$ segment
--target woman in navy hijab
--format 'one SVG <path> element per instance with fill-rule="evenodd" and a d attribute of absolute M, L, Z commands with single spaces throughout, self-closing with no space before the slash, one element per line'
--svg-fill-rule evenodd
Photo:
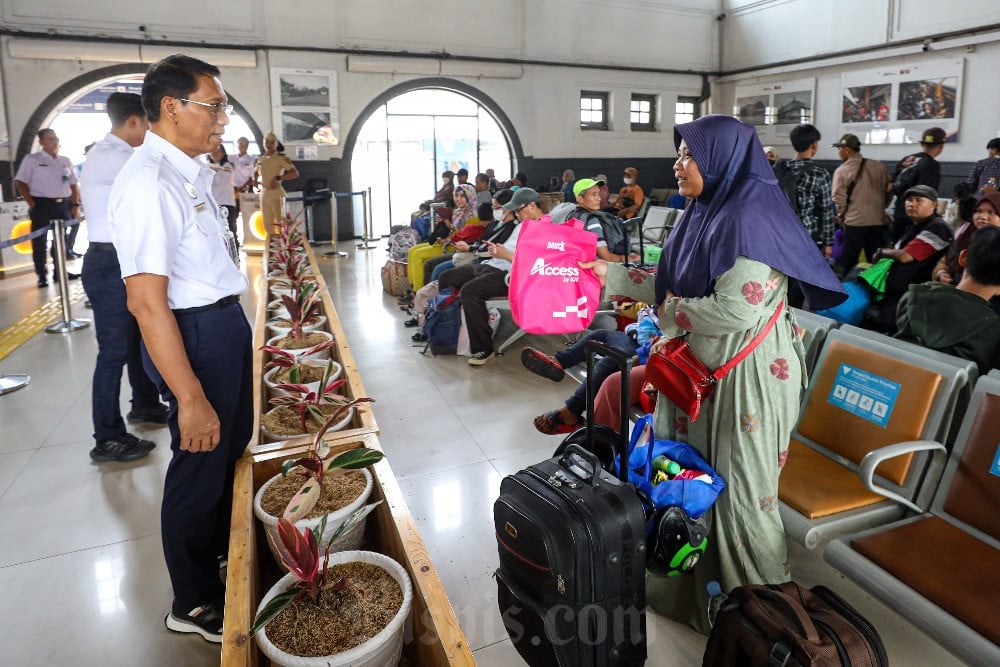
<path fill-rule="evenodd" d="M 807 382 L 803 351 L 793 314 L 785 305 L 789 275 L 799 280 L 812 308 L 825 308 L 846 298 L 838 281 L 784 196 L 753 128 L 727 116 L 708 116 L 674 128 L 678 157 L 673 169 L 681 192 L 690 201 L 664 248 L 654 280 L 618 264 L 584 263 L 606 278 L 606 293 L 613 299 L 619 294 L 658 304 L 662 341 L 684 335 L 695 355 L 712 370 L 726 363 L 763 330 L 778 307 L 783 308 L 773 328 L 755 350 L 719 383 L 695 423 L 661 394 L 655 412 L 656 437 L 687 442 L 696 448 L 726 480 L 727 488 L 706 516 L 711 526 L 707 553 L 688 576 L 647 580 L 647 602 L 660 613 L 706 632 L 707 582 L 717 579 L 725 591 L 744 584 L 780 583 L 789 580 L 785 536 L 778 508 L 778 477 L 786 459 L 790 433 L 798 417 L 801 393 Z"/>

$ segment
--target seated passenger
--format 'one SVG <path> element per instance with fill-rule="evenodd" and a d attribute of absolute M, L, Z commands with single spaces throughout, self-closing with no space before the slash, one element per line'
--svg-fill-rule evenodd
<path fill-rule="evenodd" d="M 937 192 L 927 185 L 918 185 L 908 189 L 904 194 L 906 214 L 909 218 L 910 224 L 894 247 L 877 251 L 874 259 L 890 258 L 894 261 L 887 275 L 884 298 L 879 302 L 880 321 L 885 333 L 891 335 L 896 332 L 896 313 L 898 302 L 910 285 L 926 282 L 931 279 L 931 273 L 938 261 L 946 252 L 952 240 L 952 233 L 946 222 L 936 213 Z"/>
<path fill-rule="evenodd" d="M 585 229 L 598 235 L 597 257 L 605 261 L 618 263 L 627 261 L 638 262 L 640 258 L 637 254 L 628 252 L 628 236 L 623 223 L 617 216 L 600 210 L 600 187 L 604 182 L 586 178 L 577 181 L 573 188 L 576 195 L 577 207 L 569 214 L 569 218 L 579 219 L 585 223 Z"/>
<path fill-rule="evenodd" d="M 593 180 L 599 184 L 600 192 L 600 206 L 599 210 L 607 210 L 611 205 L 609 201 L 610 193 L 607 183 L 608 177 L 603 174 L 599 174 L 593 177 Z"/>
<path fill-rule="evenodd" d="M 933 282 L 910 286 L 908 292 L 900 299 L 897 317 L 898 329 L 897 338 L 910 340 L 926 347 L 976 362 L 982 375 L 994 368 L 1000 368 L 1000 319 L 990 307 L 989 301 L 1000 295 L 1000 227 L 985 227 L 975 231 L 967 249 L 960 251 L 959 262 L 964 268 L 963 277 L 956 287 Z"/>
<path fill-rule="evenodd" d="M 623 182 L 626 184 L 619 190 L 619 196 L 615 203 L 618 216 L 626 220 L 633 218 L 639 210 L 642 204 L 644 196 L 642 188 L 637 183 L 637 170 L 633 167 L 627 167 L 623 173 Z"/>
<path fill-rule="evenodd" d="M 476 208 L 476 193 L 474 187 L 466 183 L 456 186 L 453 193 L 454 203 L 454 208 L 449 219 L 440 218 L 426 241 L 431 244 L 438 243 L 445 244 L 450 238 L 452 234 L 467 224 L 478 224 Z"/>
<path fill-rule="evenodd" d="M 453 268 L 442 273 L 439 279 L 439 288 L 443 290 L 454 287 L 459 288 L 469 336 L 471 356 L 467 362 L 473 366 L 481 366 L 487 363 L 493 354 L 492 333 L 486 301 L 495 298 L 505 298 L 509 292 L 507 277 L 510 270 L 521 225 L 517 224 L 507 239 L 501 243 L 485 242 L 490 257 L 483 262 Z M 539 205 L 540 197 L 535 190 L 523 187 L 515 191 L 509 202 L 503 205 L 504 210 L 513 213 L 517 221 L 542 219 L 543 213 Z"/>
<path fill-rule="evenodd" d="M 948 251 L 938 262 L 932 273 L 932 280 L 948 285 L 953 285 L 960 281 L 962 276 L 962 268 L 959 262 L 959 257 L 962 251 L 968 247 L 973 232 L 977 229 L 989 226 L 1000 226 L 1000 193 L 993 191 L 982 196 L 975 203 L 971 223 L 967 222 L 961 225 L 955 234 L 954 240 Z"/>

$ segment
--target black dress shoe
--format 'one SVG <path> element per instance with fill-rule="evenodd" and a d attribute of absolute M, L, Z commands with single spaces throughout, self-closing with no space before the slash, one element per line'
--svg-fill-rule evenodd
<path fill-rule="evenodd" d="M 418 319 L 415 317 L 409 319 L 404 322 L 404 326 L 408 328 L 410 328 L 418 326 Z"/>
<path fill-rule="evenodd" d="M 67 280 L 76 280 L 80 278 L 81 274 L 69 272 L 67 272 Z"/>
<path fill-rule="evenodd" d="M 411 340 L 415 342 L 425 342 L 430 338 L 425 334 L 419 331 L 411 336 Z"/>
<path fill-rule="evenodd" d="M 37 285 L 40 289 L 41 288 L 47 287 L 49 283 L 48 282 L 45 278 L 42 278 L 37 281 Z"/>

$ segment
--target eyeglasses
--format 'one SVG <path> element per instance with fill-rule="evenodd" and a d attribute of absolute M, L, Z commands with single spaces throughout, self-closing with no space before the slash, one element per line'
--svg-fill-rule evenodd
<path fill-rule="evenodd" d="M 185 103 L 192 103 L 212 110 L 213 115 L 217 116 L 219 111 L 223 112 L 228 116 L 233 115 L 234 109 L 233 105 L 222 103 L 209 103 L 183 98 L 176 98 Z"/>

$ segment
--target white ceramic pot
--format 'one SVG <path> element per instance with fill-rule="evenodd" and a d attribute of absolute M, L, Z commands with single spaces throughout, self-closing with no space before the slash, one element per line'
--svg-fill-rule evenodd
<path fill-rule="evenodd" d="M 267 430 L 262 423 L 261 428 L 262 433 L 269 442 L 277 442 L 303 436 L 309 434 L 303 433 L 288 435 L 282 435 L 274 434 Z M 333 432 L 343 430 L 349 425 L 355 413 L 355 408 L 351 407 L 346 413 L 345 417 L 331 426 L 327 432 Z"/>
<path fill-rule="evenodd" d="M 283 390 L 276 389 L 276 385 L 280 383 L 274 381 L 274 377 L 281 368 L 273 368 L 264 374 L 263 379 L 269 391 L 269 397 L 284 396 L 288 394 Z M 343 368 L 338 362 L 334 361 L 334 369 L 329 378 L 329 382 L 336 381 L 342 374 Z M 312 391 L 319 391 L 320 381 L 306 383 L 306 385 Z"/>
<path fill-rule="evenodd" d="M 405 569 L 395 561 L 381 554 L 368 551 L 345 551 L 329 556 L 327 560 L 330 564 L 357 562 L 369 563 L 383 568 L 397 581 L 403 594 L 403 600 L 398 612 L 383 630 L 367 641 L 347 651 L 330 656 L 310 657 L 294 656 L 278 649 L 266 638 L 266 626 L 256 634 L 257 643 L 263 653 L 276 664 L 288 667 L 393 667 L 399 664 L 402 651 L 406 622 L 411 609 L 413 593 L 410 579 Z M 290 573 L 278 581 L 265 595 L 258 608 L 258 613 L 277 595 L 291 587 L 296 581 Z"/>
<path fill-rule="evenodd" d="M 282 326 L 282 324 L 272 324 L 269 319 L 266 325 L 269 336 L 283 336 L 287 334 L 291 326 Z M 325 315 L 319 315 L 313 323 L 303 325 L 303 331 L 309 332 L 324 329 L 327 319 Z M 287 319 L 287 310 L 285 315 L 275 317 Z"/>
<path fill-rule="evenodd" d="M 302 355 L 308 347 L 299 350 L 293 349 L 285 350 L 300 360 L 309 359 L 326 359 L 330 357 L 330 349 L 326 349 L 309 355 Z M 286 337 L 287 334 L 281 334 L 271 338 L 266 341 L 266 345 L 273 346 L 278 341 Z M 325 331 L 316 331 L 310 333 L 317 333 L 321 334 L 328 340 L 333 340 L 333 335 Z"/>
<path fill-rule="evenodd" d="M 270 317 L 287 318 L 289 317 L 289 312 L 280 299 L 273 299 L 268 304 L 268 312 L 270 313 Z"/>
<path fill-rule="evenodd" d="M 368 469 L 364 468 L 359 471 L 364 475 L 366 482 L 365 488 L 355 501 L 341 509 L 327 515 L 327 526 L 320 541 L 321 551 L 325 550 L 325 545 L 339 527 L 357 510 L 365 505 L 371 494 L 373 487 L 373 478 Z M 279 540 L 277 527 L 279 517 L 272 516 L 262 509 L 261 500 L 266 489 L 279 478 L 280 473 L 261 486 L 254 498 L 254 513 L 264 526 L 266 533 L 274 540 Z M 364 533 L 364 528 L 367 516 L 355 528 L 339 538 L 331 548 L 331 553 L 348 550 L 356 549 L 360 546 Z M 322 517 L 311 519 L 301 519 L 294 524 L 300 531 L 304 528 L 315 529 L 321 524 Z M 268 545 L 275 560 L 284 571 L 284 566 L 273 545 L 273 541 L 269 539 Z"/>

